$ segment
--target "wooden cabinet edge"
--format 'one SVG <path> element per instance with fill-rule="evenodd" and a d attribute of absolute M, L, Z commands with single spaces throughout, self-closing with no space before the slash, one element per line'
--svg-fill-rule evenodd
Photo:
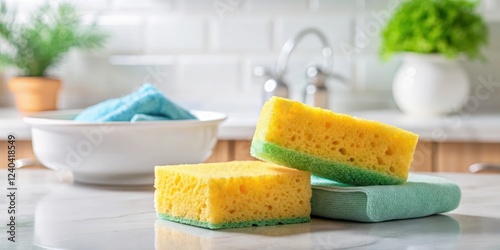
<path fill-rule="evenodd" d="M 237 140 L 239 141 L 234 141 L 234 149 L 233 153 L 234 157 L 234 160 L 257 160 L 257 159 L 251 156 L 250 153 L 251 141 L 249 140 Z"/>
<path fill-rule="evenodd" d="M 410 171 L 415 172 L 434 172 L 434 142 L 429 141 L 419 140 L 417 144 L 413 158 L 413 160 L 411 164 Z"/>
<path fill-rule="evenodd" d="M 233 141 L 225 140 L 218 140 L 216 144 L 212 151 L 211 155 L 205 162 L 209 163 L 214 162 L 222 162 L 231 161 L 235 158 L 232 157 L 233 143 Z"/>
<path fill-rule="evenodd" d="M 32 149 L 32 142 L 28 140 L 17 140 L 19 141 L 15 141 L 15 159 L 30 158 L 36 159 Z M 4 140 L 0 140 L 0 165 L 1 163 L 0 169 L 3 169 L 8 168 L 8 162 L 9 164 L 8 157 L 8 142 Z M 43 169 L 46 167 L 39 165 L 35 166 L 28 166 L 22 168 L 24 169 Z"/>
<path fill-rule="evenodd" d="M 435 152 L 436 158 L 435 167 L 435 171 L 440 172 L 469 172 L 469 166 L 476 163 L 492 163 L 500 164 L 500 143 L 492 143 L 470 142 L 465 143 L 461 142 L 441 142 L 436 145 Z M 499 172 L 490 172 L 494 174 Z"/>
<path fill-rule="evenodd" d="M 468 167 L 472 164 L 480 162 L 496 163 L 500 163 L 500 143 L 483 143 L 461 142 L 436 142 L 419 140 L 415 151 L 414 158 L 410 170 L 413 172 L 468 172 Z M 236 160 L 257 160 L 250 155 L 251 140 L 219 140 L 213 150 L 212 154 L 205 162 L 222 162 Z M 32 149 L 31 141 L 17 141 L 16 154 L 16 159 L 25 158 L 35 158 Z M 0 168 L 7 168 L 8 164 L 7 155 L 7 141 L 0 140 Z M 33 166 L 27 168 L 45 168 L 42 166 Z"/>

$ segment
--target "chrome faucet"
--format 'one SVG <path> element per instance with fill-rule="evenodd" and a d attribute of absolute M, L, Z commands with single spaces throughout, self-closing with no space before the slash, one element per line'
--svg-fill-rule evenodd
<path fill-rule="evenodd" d="M 264 76 L 268 78 L 264 83 L 263 90 L 263 102 L 265 102 L 271 98 L 273 96 L 277 96 L 287 98 L 289 97 L 289 91 L 288 87 L 284 82 L 282 78 L 283 77 L 278 77 L 277 75 L 272 73 L 270 70 L 266 69 L 263 67 L 256 67 L 253 73 L 258 76 Z"/>
<path fill-rule="evenodd" d="M 328 102 L 329 96 L 328 90 L 325 83 L 326 74 L 320 69 L 316 66 L 310 66 L 307 70 L 306 74 L 308 78 L 308 82 L 304 89 L 303 96 L 304 100 L 302 101 L 306 104 L 313 106 L 324 108 L 328 108 Z"/>
<path fill-rule="evenodd" d="M 306 36 L 310 34 L 315 35 L 319 38 L 322 44 L 323 48 L 322 47 L 323 60 L 322 71 L 326 73 L 330 71 L 329 70 L 333 65 L 333 51 L 330 46 L 326 37 L 322 32 L 317 29 L 313 28 L 306 28 L 298 33 L 297 35 L 288 39 L 283 46 L 280 53 L 276 67 L 276 73 L 280 78 L 285 74 L 289 59 L 292 52 L 295 48 L 298 43 Z"/>
<path fill-rule="evenodd" d="M 260 76 L 267 76 L 268 78 L 264 85 L 264 92 L 263 97 L 265 101 L 274 95 L 288 98 L 289 92 L 288 87 L 283 79 L 286 71 L 290 55 L 300 41 L 308 35 L 314 35 L 318 37 L 322 44 L 323 63 L 321 67 L 315 66 L 307 68 L 306 74 L 308 78 L 308 82 L 303 94 L 303 102 L 309 105 L 316 106 L 324 108 L 328 108 L 328 90 L 325 84 L 325 79 L 328 77 L 333 77 L 342 81 L 346 81 L 341 77 L 330 72 L 333 65 L 333 51 L 329 44 L 325 35 L 317 29 L 313 28 L 308 28 L 301 31 L 295 36 L 288 39 L 283 46 L 279 55 L 275 71 L 274 73 L 261 67 L 254 68 L 254 74 Z"/>

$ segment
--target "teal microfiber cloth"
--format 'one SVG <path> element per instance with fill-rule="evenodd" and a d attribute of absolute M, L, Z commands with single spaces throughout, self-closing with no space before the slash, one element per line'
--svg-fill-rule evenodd
<path fill-rule="evenodd" d="M 171 101 L 161 92 L 150 84 L 145 84 L 136 91 L 120 98 L 110 99 L 87 108 L 78 114 L 74 119 L 76 121 L 98 122 L 117 121 L 133 121 L 131 122 L 142 121 L 169 120 L 177 120 L 196 119 L 196 117 L 188 111 Z"/>
<path fill-rule="evenodd" d="M 450 211 L 458 207 L 461 196 L 460 188 L 454 183 L 444 178 L 410 173 L 407 182 L 401 185 L 354 186 L 340 183 L 319 177 L 315 176 L 311 176 L 312 192 L 311 204 L 312 208 L 312 215 L 336 219 L 364 222 L 377 222 L 400 219 L 405 219 L 421 217 Z"/>

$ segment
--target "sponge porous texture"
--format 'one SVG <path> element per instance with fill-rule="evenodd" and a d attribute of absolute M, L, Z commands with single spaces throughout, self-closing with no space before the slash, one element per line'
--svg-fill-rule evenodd
<path fill-rule="evenodd" d="M 192 225 L 214 229 L 237 227 L 272 225 L 294 223 L 309 222 L 311 209 L 310 204 L 311 192 L 310 173 L 280 166 L 271 163 L 256 161 L 237 161 L 233 162 L 166 166 L 156 166 L 155 171 L 155 206 L 158 217 L 165 219 Z"/>
<path fill-rule="evenodd" d="M 285 166 L 309 171 L 318 176 L 353 185 L 386 185 L 401 184 L 406 181 L 418 138 L 416 134 L 385 124 L 337 113 L 327 110 L 308 106 L 298 102 L 278 97 L 274 97 L 266 103 L 262 109 L 251 146 L 251 155 L 260 159 L 276 163 Z"/>

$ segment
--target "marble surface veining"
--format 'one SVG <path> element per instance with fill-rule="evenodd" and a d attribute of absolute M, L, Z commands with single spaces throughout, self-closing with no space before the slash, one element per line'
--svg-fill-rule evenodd
<path fill-rule="evenodd" d="M 344 221 L 338 221 L 314 217 L 310 223 L 264 227 L 256 227 L 220 230 L 209 230 L 157 219 L 154 211 L 152 187 L 114 187 L 73 184 L 69 173 L 40 170 L 32 170 L 20 169 L 18 173 L 16 216 L 16 243 L 7 240 L 7 211 L 8 203 L 5 194 L 0 201 L 0 249 L 212 249 L 410 249 L 500 249 L 500 175 L 462 174 L 435 174 L 456 182 L 461 187 L 463 196 L 460 206 L 450 213 L 416 219 L 392 221 L 380 223 L 360 223 Z M 0 170 L 0 187 L 7 193 L 7 170 Z"/>

